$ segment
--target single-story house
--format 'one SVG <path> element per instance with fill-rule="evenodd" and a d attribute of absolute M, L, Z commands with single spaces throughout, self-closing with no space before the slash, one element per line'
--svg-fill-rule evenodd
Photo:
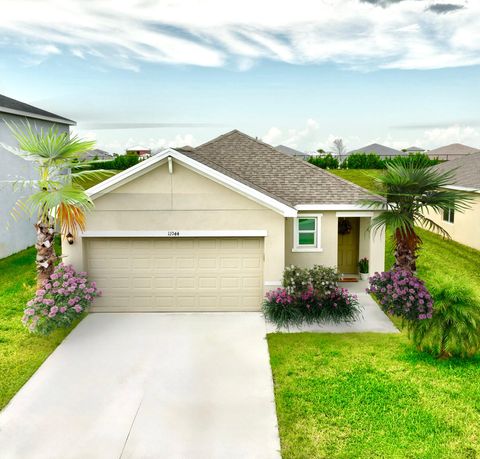
<path fill-rule="evenodd" d="M 303 152 L 300 151 L 284 145 L 279 145 L 275 147 L 275 149 L 281 152 L 289 155 L 295 158 L 303 160 L 307 160 L 309 159 L 311 155 L 309 153 Z"/>
<path fill-rule="evenodd" d="M 145 147 L 141 146 L 133 146 L 135 147 L 130 147 L 126 149 L 126 154 L 129 155 L 136 155 L 142 158 L 145 158 L 150 156 L 152 152 L 150 148 Z"/>
<path fill-rule="evenodd" d="M 0 204 L 0 258 L 8 256 L 34 244 L 36 236 L 33 226 L 34 220 L 26 218 L 15 220 L 11 217 L 11 212 L 17 201 L 28 194 L 28 190 L 15 187 L 9 182 L 24 179 L 37 179 L 37 173 L 34 164 L 15 155 L 1 146 L 1 144 L 15 147 L 18 145 L 7 124 L 15 125 L 21 128 L 23 123 L 27 122 L 37 131 L 50 129 L 54 125 L 60 133 L 69 132 L 69 126 L 77 124 L 74 121 L 0 94 L 0 191 L 1 195 Z"/>
<path fill-rule="evenodd" d="M 374 153 L 378 155 L 383 159 L 391 158 L 397 156 L 405 156 L 407 153 L 376 143 L 375 143 L 350 151 L 344 156 L 347 157 L 353 154 L 362 153 Z"/>
<path fill-rule="evenodd" d="M 428 156 L 432 159 L 451 160 L 475 153 L 480 151 L 480 149 L 457 143 L 447 145 L 429 151 Z"/>
<path fill-rule="evenodd" d="M 473 199 L 471 207 L 463 212 L 455 212 L 451 210 L 439 214 L 433 211 L 431 211 L 426 215 L 446 230 L 454 240 L 475 249 L 480 250 L 480 237 L 479 233 L 480 227 L 480 152 L 478 152 L 442 163 L 434 167 L 438 170 L 443 171 L 454 171 L 454 179 L 448 188 L 456 190 L 461 190 L 470 193 Z"/>
<path fill-rule="evenodd" d="M 402 150 L 404 152 L 408 154 L 413 153 L 422 153 L 426 151 L 426 150 L 420 147 L 412 146 Z"/>
<path fill-rule="evenodd" d="M 359 201 L 372 196 L 368 191 L 308 163 L 279 152 L 271 146 L 235 130 L 194 148 L 177 150 L 170 148 L 87 190 L 96 206 L 87 216 L 86 230 L 70 245 L 64 241 L 63 251 L 65 262 L 87 271 L 103 291 L 103 296 L 96 301 L 93 311 L 242 311 L 259 310 L 265 292 L 280 286 L 284 267 L 292 264 L 307 267 L 317 264 L 336 267 L 343 273 L 356 274 L 359 257 L 369 257 L 371 272 L 384 270 L 384 232 L 369 232 L 369 223 L 376 213 L 362 205 Z"/>

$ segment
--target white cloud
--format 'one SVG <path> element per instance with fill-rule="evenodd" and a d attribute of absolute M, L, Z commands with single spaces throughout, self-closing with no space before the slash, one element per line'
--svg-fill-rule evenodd
<path fill-rule="evenodd" d="M 480 130 L 469 126 L 464 126 L 454 125 L 446 128 L 438 128 L 426 130 L 423 135 L 424 143 L 428 148 L 433 148 L 444 145 L 454 143 L 461 143 L 476 147 L 480 147 Z"/>
<path fill-rule="evenodd" d="M 417 146 L 428 150 L 453 143 L 462 143 L 474 147 L 480 148 L 480 129 L 470 126 L 455 125 L 444 127 L 426 129 L 419 135 L 407 135 L 403 133 L 399 135 L 388 134 L 382 137 L 366 137 L 352 136 L 347 133 L 339 134 L 326 134 L 316 120 L 308 119 L 303 127 L 291 129 L 282 129 L 272 126 L 262 138 L 265 142 L 275 146 L 280 144 L 304 151 L 312 152 L 320 148 L 331 152 L 334 139 L 341 138 L 348 151 L 373 143 L 379 143 L 399 150 L 412 146 Z"/>
<path fill-rule="evenodd" d="M 304 126 L 300 128 L 281 129 L 277 127 L 271 127 L 262 138 L 263 141 L 274 146 L 281 144 L 302 151 L 313 152 L 321 148 L 326 151 L 331 151 L 335 139 L 341 138 L 348 150 L 353 145 L 358 143 L 359 138 L 355 136 L 346 136 L 331 134 L 327 134 L 322 130 L 319 122 L 313 119 L 307 119 Z"/>
<path fill-rule="evenodd" d="M 92 2 L 72 0 L 23 0 L 19 2 L 10 1 L 2 7 L 1 35 L 12 38 L 11 43 L 36 43 L 26 49 L 29 53 L 38 55 L 38 48 L 50 55 L 65 48 L 79 58 L 100 59 L 113 66 L 138 70 L 142 62 L 216 66 L 233 65 L 242 70 L 248 70 L 258 59 L 268 59 L 296 64 L 306 64 L 331 62 L 362 70 L 381 68 L 424 69 L 480 64 L 480 2 L 461 0 L 455 2 L 466 7 L 444 14 L 438 14 L 426 8 L 436 2 L 432 0 L 409 0 L 383 3 L 379 6 L 357 0 L 300 0 L 280 4 L 273 0 L 245 0 L 241 1 L 207 0 L 200 2 L 196 0 L 133 0 L 126 2 L 106 0 Z"/>

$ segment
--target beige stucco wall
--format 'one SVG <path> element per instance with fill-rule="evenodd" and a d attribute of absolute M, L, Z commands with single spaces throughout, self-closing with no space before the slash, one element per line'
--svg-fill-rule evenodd
<path fill-rule="evenodd" d="M 267 284 L 281 278 L 284 265 L 284 217 L 276 212 L 217 183 L 192 171 L 174 161 L 173 174 L 169 174 L 167 164 L 162 165 L 142 176 L 96 199 L 95 208 L 87 217 L 87 231 L 189 231 L 250 230 L 266 230 L 265 245 L 264 280 Z M 63 253 L 67 255 L 65 262 L 73 264 L 79 269 L 85 269 L 83 244 L 80 238 L 71 246 L 64 244 Z"/>
<path fill-rule="evenodd" d="M 299 266 L 310 267 L 316 264 L 333 267 L 337 267 L 338 241 L 338 217 L 336 211 L 323 211 L 318 213 L 312 212 L 305 212 L 304 214 L 313 215 L 318 215 L 321 228 L 321 252 L 297 252 L 293 251 L 294 238 L 293 239 L 294 223 L 293 217 L 285 219 L 285 260 L 287 265 L 293 264 Z M 384 271 L 385 253 L 385 235 L 384 231 L 379 231 L 374 234 L 369 228 L 372 212 L 367 210 L 364 214 L 369 216 L 360 217 L 359 248 L 359 258 L 366 257 L 370 260 L 370 272 L 380 271 Z M 351 215 L 361 216 L 363 212 L 355 212 Z M 299 213 L 300 217 L 303 213 Z M 373 212 L 373 216 L 377 215 Z"/>
<path fill-rule="evenodd" d="M 426 213 L 426 216 L 442 227 L 449 233 L 453 240 L 478 250 L 480 250 L 480 195 L 477 193 L 470 193 L 474 200 L 471 204 L 471 208 L 462 213 L 460 212 L 455 212 L 454 219 L 454 223 L 451 223 L 443 221 L 443 213 L 439 214 L 432 210 Z"/>
<path fill-rule="evenodd" d="M 293 252 L 294 238 L 293 234 L 294 228 L 294 218 L 289 218 L 285 219 L 285 257 L 287 265 L 296 265 L 304 267 L 311 267 L 316 264 L 335 267 L 337 263 L 337 246 L 338 242 L 337 219 L 335 212 L 305 212 L 304 215 L 315 215 L 319 217 L 318 219 L 320 226 L 320 237 L 322 252 Z M 303 215 L 299 212 L 299 216 Z"/>

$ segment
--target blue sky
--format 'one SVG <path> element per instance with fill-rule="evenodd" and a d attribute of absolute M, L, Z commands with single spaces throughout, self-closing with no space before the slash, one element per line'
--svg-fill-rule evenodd
<path fill-rule="evenodd" d="M 7 16 L 0 26 L 0 93 L 77 120 L 80 136 L 96 139 L 100 148 L 120 153 L 127 146 L 139 144 L 159 148 L 169 145 L 198 144 L 235 127 L 273 144 L 283 143 L 302 150 L 327 149 L 335 138 L 340 137 L 353 149 L 376 141 L 398 148 L 414 145 L 430 148 L 457 141 L 480 147 L 479 87 L 480 67 L 480 12 L 478 2 L 409 0 L 350 0 L 298 1 L 293 9 L 275 8 L 276 2 L 242 2 L 243 6 L 212 0 L 202 2 L 203 8 L 188 0 L 181 3 L 143 0 L 123 2 L 121 9 L 109 0 L 77 2 L 71 0 L 38 2 L 2 0 Z M 39 3 L 51 5 L 50 16 L 37 7 Z"/>

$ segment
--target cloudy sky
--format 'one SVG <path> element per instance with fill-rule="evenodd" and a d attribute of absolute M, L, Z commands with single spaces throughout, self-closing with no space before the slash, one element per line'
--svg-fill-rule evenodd
<path fill-rule="evenodd" d="M 178 0 L 0 0 L 0 93 L 77 120 L 76 131 L 82 136 L 96 139 L 100 148 L 119 153 L 127 146 L 140 144 L 156 148 L 167 146 L 195 145 L 236 127 L 273 144 L 282 143 L 303 150 L 328 148 L 334 138 L 341 137 L 351 150 L 376 141 L 398 148 L 414 145 L 429 148 L 456 141 L 480 147 L 480 0 L 297 0 L 293 2 L 272 1 Z"/>

